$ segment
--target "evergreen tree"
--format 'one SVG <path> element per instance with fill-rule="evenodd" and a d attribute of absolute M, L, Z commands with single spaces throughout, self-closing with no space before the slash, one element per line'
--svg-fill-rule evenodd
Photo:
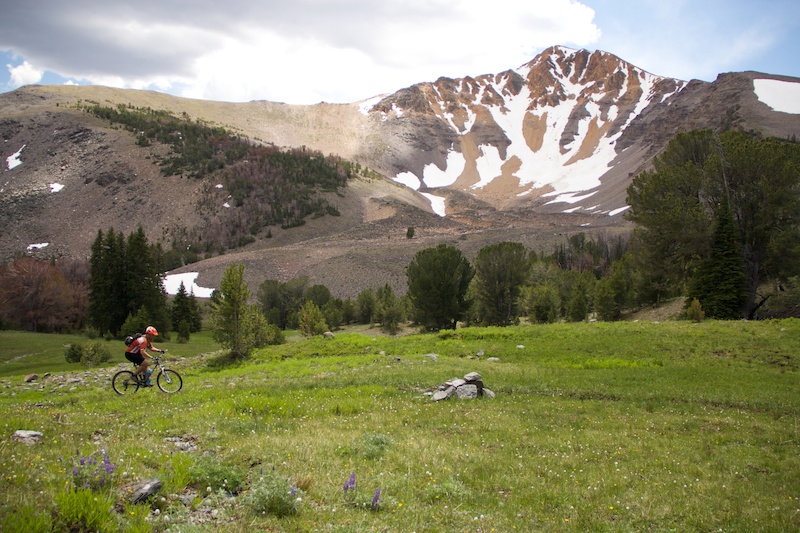
<path fill-rule="evenodd" d="M 236 263 L 229 266 L 225 271 L 221 279 L 217 297 L 211 304 L 213 327 L 213 339 L 229 350 L 232 359 L 241 359 L 247 357 L 251 348 L 246 342 L 247 327 L 245 318 L 247 313 L 248 301 L 250 297 L 250 291 L 244 279 L 244 265 Z"/>
<path fill-rule="evenodd" d="M 519 298 L 522 286 L 528 278 L 531 262 L 527 251 L 521 243 L 503 242 L 483 247 L 475 258 L 475 279 L 478 314 L 482 324 L 506 326 L 518 322 L 519 312 Z"/>
<path fill-rule="evenodd" d="M 300 310 L 298 316 L 299 330 L 306 336 L 320 335 L 328 330 L 328 326 L 322 313 L 318 306 L 311 300 L 307 300 Z"/>
<path fill-rule="evenodd" d="M 369 288 L 364 290 L 358 295 L 356 304 L 357 312 L 357 319 L 360 324 L 372 324 L 375 312 L 375 293 L 373 289 Z"/>
<path fill-rule="evenodd" d="M 455 329 L 458 322 L 469 309 L 470 303 L 466 296 L 469 285 L 474 275 L 474 268 L 458 249 L 445 243 L 433 248 L 423 249 L 417 253 L 407 269 L 408 295 L 412 303 L 416 319 L 426 330 Z"/>
<path fill-rule="evenodd" d="M 710 255 L 714 237 L 711 232 L 719 218 L 718 210 L 722 205 L 732 213 L 735 237 L 740 247 L 746 281 L 746 296 L 742 314 L 750 319 L 770 295 L 756 292 L 769 280 L 781 282 L 800 272 L 800 196 L 796 193 L 800 185 L 800 146 L 778 139 L 760 139 L 747 133 L 730 131 L 717 135 L 709 130 L 676 135 L 662 155 L 654 159 L 654 171 L 642 173 L 634 179 L 628 190 L 628 204 L 632 207 L 625 216 L 637 224 L 634 249 L 642 281 L 653 280 L 670 293 L 683 293 L 696 268 Z M 652 285 L 640 287 L 645 295 Z"/>
<path fill-rule="evenodd" d="M 743 319 L 743 308 L 746 301 L 746 280 L 739 242 L 737 238 L 731 213 L 726 204 L 717 209 L 717 217 L 710 254 L 703 260 L 695 271 L 689 287 L 686 303 L 687 307 L 695 299 L 699 300 L 706 317 L 721 319 Z"/>

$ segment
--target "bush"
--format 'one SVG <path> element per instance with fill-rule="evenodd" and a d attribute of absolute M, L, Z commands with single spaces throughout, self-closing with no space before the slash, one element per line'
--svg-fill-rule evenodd
<path fill-rule="evenodd" d="M 65 353 L 65 358 L 68 363 L 76 363 L 80 362 L 86 368 L 96 367 L 111 360 L 111 354 L 108 348 L 99 342 L 90 342 L 85 345 L 79 344 L 72 344 L 67 346 Z"/>
<path fill-rule="evenodd" d="M 221 461 L 217 458 L 207 456 L 202 457 L 190 467 L 188 472 L 189 484 L 200 491 L 211 492 L 222 490 L 232 494 L 237 494 L 243 486 L 246 474 L 245 470 L 235 465 L 231 465 Z"/>
<path fill-rule="evenodd" d="M 701 304 L 699 300 L 695 298 L 687 308 L 686 311 L 686 315 L 687 319 L 696 322 L 700 322 L 704 320 L 705 314 L 702 308 Z"/>
<path fill-rule="evenodd" d="M 76 363 L 80 362 L 83 354 L 83 346 L 79 344 L 71 344 L 67 346 L 65 353 L 65 358 L 68 363 Z"/>
<path fill-rule="evenodd" d="M 301 491 L 287 480 L 273 472 L 269 472 L 258 480 L 247 494 L 245 500 L 245 504 L 254 515 L 270 514 L 277 517 L 291 516 L 297 513 L 299 504 L 302 500 Z"/>
<path fill-rule="evenodd" d="M 96 367 L 111 360 L 111 353 L 107 347 L 97 342 L 89 342 L 84 349 L 80 361 L 83 366 L 88 368 L 92 367 Z"/>

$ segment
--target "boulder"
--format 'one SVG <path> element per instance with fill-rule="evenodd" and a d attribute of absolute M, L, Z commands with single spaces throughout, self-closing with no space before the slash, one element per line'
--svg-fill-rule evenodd
<path fill-rule="evenodd" d="M 30 446 L 34 445 L 38 442 L 43 438 L 43 434 L 41 432 L 29 430 L 17 430 L 12 436 L 13 439 L 18 441 L 26 445 Z"/>

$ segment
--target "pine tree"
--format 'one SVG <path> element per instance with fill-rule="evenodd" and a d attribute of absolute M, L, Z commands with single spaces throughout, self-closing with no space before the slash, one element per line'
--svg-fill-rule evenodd
<path fill-rule="evenodd" d="M 414 309 L 416 319 L 426 330 L 455 329 L 458 321 L 462 319 L 469 309 L 470 303 L 467 297 L 467 291 L 475 272 L 472 266 L 459 249 L 450 245 L 442 244 L 434 248 L 423 249 L 417 253 L 407 269 L 408 287 L 408 294 Z"/>
<path fill-rule="evenodd" d="M 721 319 L 743 319 L 743 309 L 746 302 L 746 277 L 741 254 L 741 250 L 730 210 L 726 202 L 717 209 L 715 229 L 713 235 L 711 252 L 700 264 L 695 271 L 690 283 L 686 305 L 688 306 L 695 298 L 699 301 L 707 317 Z"/>

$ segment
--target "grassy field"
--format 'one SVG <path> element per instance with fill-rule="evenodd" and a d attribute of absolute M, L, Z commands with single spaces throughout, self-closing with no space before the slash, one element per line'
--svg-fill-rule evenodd
<path fill-rule="evenodd" d="M 107 380 L 116 367 L 54 375 L 41 382 L 22 384 L 24 373 L 47 371 L 59 362 L 50 345 L 68 342 L 0 331 L 0 352 L 4 361 L 24 356 L 25 365 L 4 373 L 0 398 L 3 431 L 0 435 L 0 531 L 289 531 L 394 532 L 465 531 L 800 531 L 800 320 L 758 322 L 628 322 L 462 329 L 443 333 L 385 337 L 367 331 L 338 333 L 334 339 L 299 339 L 257 352 L 246 364 L 224 365 L 213 343 L 168 346 L 173 366 L 184 375 L 184 390 L 171 396 L 150 388 L 126 397 L 115 396 Z M 448 379 L 478 371 L 496 399 L 432 401 L 424 394 Z M 129 504 L 130 491 L 139 482 L 156 477 L 164 484 L 160 492 L 147 503 Z M 29 447 L 11 437 L 19 429 L 40 431 L 44 437 Z M 100 462 L 81 464 L 81 455 Z"/>

